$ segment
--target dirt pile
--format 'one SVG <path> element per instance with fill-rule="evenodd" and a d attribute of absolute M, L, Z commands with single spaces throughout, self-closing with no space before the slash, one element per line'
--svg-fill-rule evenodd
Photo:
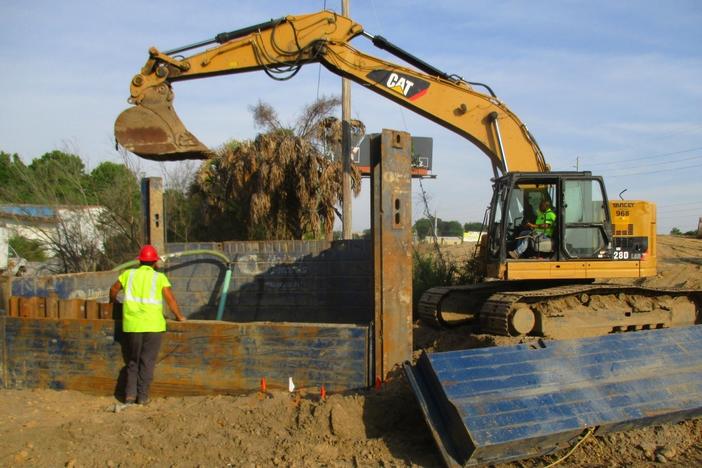
<path fill-rule="evenodd" d="M 92 396 L 68 391 L 59 392 L 46 390 L 0 390 L 0 466 L 9 466 L 198 466 L 441 466 L 439 455 L 403 374 L 398 369 L 380 391 L 371 390 L 342 395 L 331 395 L 323 402 L 317 394 L 292 395 L 278 390 L 267 395 L 217 396 L 156 399 L 147 407 L 133 407 L 114 413 L 114 398 Z M 702 420 L 696 420 L 588 438 L 562 466 L 651 466 L 655 463 L 669 463 L 676 466 L 702 466 Z M 702 287 L 702 241 L 662 236 L 659 240 L 659 275 L 642 282 L 648 286 Z M 415 348 L 440 351 L 516 343 L 520 339 L 469 334 L 469 328 L 457 328 L 441 332 L 415 324 Z M 501 466 L 535 467 L 554 462 L 560 454 Z"/>

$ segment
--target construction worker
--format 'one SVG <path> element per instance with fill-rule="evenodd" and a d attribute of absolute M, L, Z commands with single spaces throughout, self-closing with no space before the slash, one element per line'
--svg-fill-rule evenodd
<path fill-rule="evenodd" d="M 514 250 L 508 252 L 509 256 L 514 259 L 519 258 L 527 250 L 530 240 L 536 244 L 542 239 L 547 238 L 551 238 L 553 234 L 553 229 L 556 219 L 556 215 L 551 208 L 551 204 L 548 200 L 544 199 L 540 202 L 538 213 L 534 223 L 526 223 L 527 230 L 522 231 L 519 235 L 517 244 Z"/>
<path fill-rule="evenodd" d="M 166 323 L 163 313 L 163 300 L 165 300 L 178 321 L 186 320 L 179 307 L 171 290 L 171 284 L 165 274 L 155 271 L 154 267 L 159 259 L 156 249 L 150 245 L 144 245 L 138 256 L 140 268 L 125 270 L 111 288 L 109 295 L 110 303 L 114 303 L 120 291 L 124 289 L 122 326 L 125 338 L 126 353 L 126 382 L 125 403 L 130 404 L 134 403 L 144 405 L 149 402 L 149 389 L 153 378 L 154 370 L 163 335 L 166 330 Z"/>

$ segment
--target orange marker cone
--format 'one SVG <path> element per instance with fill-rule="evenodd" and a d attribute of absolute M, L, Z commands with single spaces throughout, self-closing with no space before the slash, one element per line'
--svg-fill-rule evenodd
<path fill-rule="evenodd" d="M 322 402 L 326 400 L 326 390 L 324 384 L 323 386 L 322 384 L 320 394 Z"/>
<path fill-rule="evenodd" d="M 382 382 L 379 376 L 377 376 L 375 382 L 375 389 L 376 391 L 380 391 L 382 387 Z"/>
<path fill-rule="evenodd" d="M 262 393 L 266 393 L 267 389 L 267 386 L 265 377 L 262 377 L 260 385 L 261 391 Z"/>

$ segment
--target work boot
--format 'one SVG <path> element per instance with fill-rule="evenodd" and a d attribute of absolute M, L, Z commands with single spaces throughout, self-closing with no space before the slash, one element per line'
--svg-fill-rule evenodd
<path fill-rule="evenodd" d="M 148 405 L 151 401 L 149 397 L 140 397 L 136 402 L 137 405 L 144 406 Z"/>
<path fill-rule="evenodd" d="M 508 252 L 509 257 L 511 257 L 513 259 L 517 259 L 519 258 L 519 254 L 515 251 L 513 250 Z"/>

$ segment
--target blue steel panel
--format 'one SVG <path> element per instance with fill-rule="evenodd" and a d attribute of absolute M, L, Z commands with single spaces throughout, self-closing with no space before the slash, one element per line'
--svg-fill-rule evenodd
<path fill-rule="evenodd" d="M 415 392 L 425 408 L 433 407 L 424 414 L 450 463 L 469 464 L 490 463 L 539 455 L 556 449 L 587 428 L 596 427 L 599 433 L 702 416 L 702 326 L 698 326 L 612 335 L 576 340 L 543 342 L 539 344 L 424 354 L 415 368 L 408 371 L 411 380 L 415 381 Z"/>
<path fill-rule="evenodd" d="M 36 205 L 32 206 L 24 205 L 2 205 L 0 208 L 0 213 L 9 215 L 39 218 L 49 218 L 56 215 L 56 211 L 54 207 Z"/>

